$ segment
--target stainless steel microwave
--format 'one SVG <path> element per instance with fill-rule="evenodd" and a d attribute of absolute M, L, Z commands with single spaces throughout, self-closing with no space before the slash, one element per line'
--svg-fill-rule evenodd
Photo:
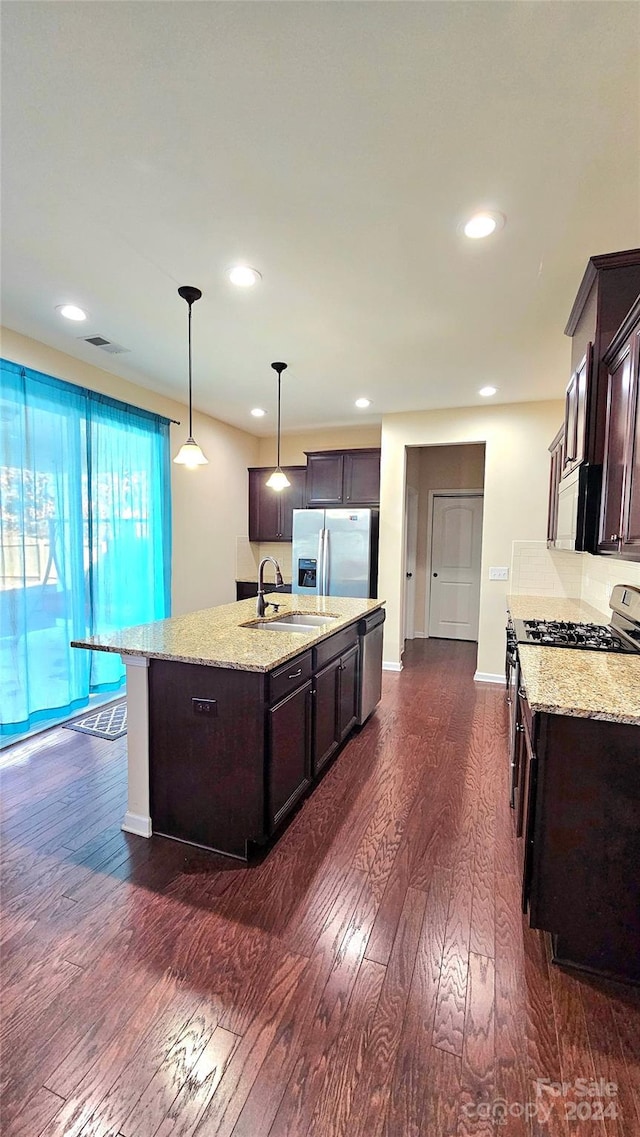
<path fill-rule="evenodd" d="M 602 466 L 598 464 L 585 464 L 578 467 L 560 481 L 558 492 L 557 531 L 554 548 L 595 553 L 597 549 L 598 522 L 602 476 Z"/>

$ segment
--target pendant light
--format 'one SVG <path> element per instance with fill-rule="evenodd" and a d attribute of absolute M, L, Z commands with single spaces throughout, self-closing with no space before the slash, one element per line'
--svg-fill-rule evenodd
<path fill-rule="evenodd" d="M 283 362 L 274 362 L 270 365 L 277 372 L 278 378 L 278 402 L 277 425 L 277 463 L 276 468 L 265 484 L 276 491 L 281 491 L 286 487 L 290 486 L 290 482 L 281 468 L 280 463 L 281 407 L 281 372 L 287 368 L 287 364 Z"/>
<path fill-rule="evenodd" d="M 192 368 L 191 329 L 192 307 L 194 302 L 201 298 L 202 294 L 201 290 L 193 286 L 183 286 L 178 289 L 178 294 L 188 303 L 188 364 L 189 386 L 189 437 L 181 447 L 173 461 L 177 464 L 182 464 L 190 468 L 209 463 L 207 459 L 193 437 L 192 418 Z"/>

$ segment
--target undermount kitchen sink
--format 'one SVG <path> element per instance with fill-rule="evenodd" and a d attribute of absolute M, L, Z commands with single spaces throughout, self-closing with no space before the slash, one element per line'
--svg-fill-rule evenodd
<path fill-rule="evenodd" d="M 340 617 L 301 613 L 294 613 L 275 618 L 256 619 L 241 626 L 255 630 L 300 632 L 307 632 L 331 623 Z"/>

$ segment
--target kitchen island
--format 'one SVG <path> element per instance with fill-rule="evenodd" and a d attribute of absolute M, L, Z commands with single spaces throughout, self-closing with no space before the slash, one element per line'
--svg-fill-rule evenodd
<path fill-rule="evenodd" d="M 280 593 L 265 597 L 271 604 L 264 619 L 257 619 L 255 600 L 242 601 L 71 643 L 74 647 L 119 653 L 127 668 L 128 735 L 128 807 L 122 828 L 144 837 L 157 833 L 247 860 L 251 845 L 265 843 L 297 805 L 362 716 L 361 642 L 371 626 L 381 642 L 382 600 L 287 596 Z M 286 626 L 292 618 L 304 623 Z"/>
<path fill-rule="evenodd" d="M 515 696 L 516 728 L 512 740 L 512 760 L 515 771 L 515 829 L 521 840 L 523 910 L 529 915 L 530 926 L 551 933 L 553 961 L 607 976 L 640 982 L 640 777 L 640 653 L 621 654 L 574 648 L 518 643 L 519 679 Z M 607 617 L 578 600 L 524 596 L 509 597 L 509 611 L 512 618 L 579 621 L 607 625 Z"/>

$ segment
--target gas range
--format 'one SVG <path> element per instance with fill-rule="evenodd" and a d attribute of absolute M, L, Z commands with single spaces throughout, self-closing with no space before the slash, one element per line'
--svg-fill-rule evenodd
<path fill-rule="evenodd" d="M 557 620 L 527 619 L 514 619 L 513 625 L 516 642 L 520 644 L 579 649 L 609 653 L 640 653 L 640 589 L 632 586 L 616 585 L 612 592 L 610 603 L 612 614 L 611 624 L 607 625 Z"/>

